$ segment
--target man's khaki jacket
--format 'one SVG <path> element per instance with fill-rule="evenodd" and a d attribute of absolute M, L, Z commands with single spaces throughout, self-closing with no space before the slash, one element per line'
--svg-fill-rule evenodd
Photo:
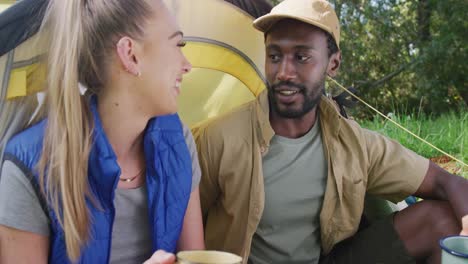
<path fill-rule="evenodd" d="M 262 158 L 268 151 L 270 141 L 274 134 L 269 121 L 269 107 L 266 89 L 253 101 L 224 116 L 205 123 L 193 130 L 198 150 L 202 175 L 200 186 L 200 194 L 205 230 L 206 249 L 223 250 L 240 255 L 247 261 L 250 251 L 250 245 L 262 215 L 265 200 Z M 335 244 L 353 235 L 357 230 L 363 211 L 365 192 L 396 202 L 415 192 L 420 185 L 428 169 L 429 161 L 404 148 L 398 143 L 371 131 L 360 128 L 356 122 L 343 118 L 336 109 L 332 101 L 323 96 L 319 106 L 320 123 L 325 155 L 328 162 L 328 172 L 326 188 L 320 216 L 322 252 L 328 254 Z M 311 168 L 311 176 L 315 169 Z"/>

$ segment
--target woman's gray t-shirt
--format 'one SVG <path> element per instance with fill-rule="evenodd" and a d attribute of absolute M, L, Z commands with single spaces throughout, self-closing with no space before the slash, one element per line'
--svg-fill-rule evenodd
<path fill-rule="evenodd" d="M 146 193 L 146 184 L 140 187 L 133 189 L 117 189 L 115 193 L 114 204 L 116 211 L 113 228 L 110 262 L 114 264 L 121 263 L 142 263 L 151 256 L 152 241 L 151 240 Z M 46 236 L 50 234 L 49 219 L 37 194 L 37 188 L 34 188 L 29 179 L 17 165 L 7 159 L 2 166 L 0 182 L 0 224 L 9 227 Z M 184 134 L 186 142 L 192 158 L 192 191 L 198 187 L 201 177 L 201 173 L 196 148 L 193 137 L 188 128 L 184 127 Z"/>

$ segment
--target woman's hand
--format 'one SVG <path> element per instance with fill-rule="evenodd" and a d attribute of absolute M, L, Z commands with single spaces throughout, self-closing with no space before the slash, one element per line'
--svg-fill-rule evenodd
<path fill-rule="evenodd" d="M 144 264 L 171 264 L 175 263 L 176 258 L 175 255 L 164 251 L 165 250 L 158 250 L 151 256 L 152 257 L 143 263 Z"/>
<path fill-rule="evenodd" d="M 468 215 L 467 215 L 462 218 L 462 230 L 460 234 L 461 235 L 468 236 Z"/>

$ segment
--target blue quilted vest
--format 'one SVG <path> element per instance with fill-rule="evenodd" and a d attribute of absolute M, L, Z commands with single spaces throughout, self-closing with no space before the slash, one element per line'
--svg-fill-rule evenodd
<path fill-rule="evenodd" d="M 184 217 L 191 191 L 192 175 L 192 166 L 191 157 L 184 138 L 182 124 L 177 114 L 155 118 L 149 121 L 144 137 L 144 147 L 146 163 L 146 177 L 149 221 L 152 235 L 152 250 L 162 249 L 174 253 L 180 234 Z M 114 196 L 120 173 L 120 169 L 116 161 L 116 156 L 104 133 L 99 116 L 96 109 L 96 101 L 94 97 L 91 101 L 91 108 L 94 118 L 94 143 L 90 153 L 88 167 L 88 180 L 92 192 L 102 208 L 95 208 L 88 200 L 88 206 L 92 220 L 90 229 L 91 233 L 91 238 L 83 249 L 78 263 L 109 263 L 112 230 L 115 213 L 113 202 Z M 41 155 L 43 138 L 47 120 L 45 120 L 16 135 L 7 145 L 5 149 L 5 160 L 11 160 L 30 178 L 33 185 L 37 190 L 38 176 L 35 167 Z M 43 199 L 43 205 L 49 216 L 51 225 L 49 263 L 70 263 L 66 253 L 63 230 L 58 223 L 56 215 Z"/>

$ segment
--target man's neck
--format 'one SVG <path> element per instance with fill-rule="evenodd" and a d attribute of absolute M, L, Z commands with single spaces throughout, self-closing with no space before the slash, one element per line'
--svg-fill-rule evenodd
<path fill-rule="evenodd" d="M 299 118 L 286 118 L 279 116 L 276 112 L 272 111 L 270 113 L 270 118 L 269 116 L 271 126 L 275 132 L 275 134 L 283 137 L 290 138 L 298 138 L 303 136 L 308 133 L 315 123 L 317 119 L 317 107 L 316 107 L 303 116 Z"/>

